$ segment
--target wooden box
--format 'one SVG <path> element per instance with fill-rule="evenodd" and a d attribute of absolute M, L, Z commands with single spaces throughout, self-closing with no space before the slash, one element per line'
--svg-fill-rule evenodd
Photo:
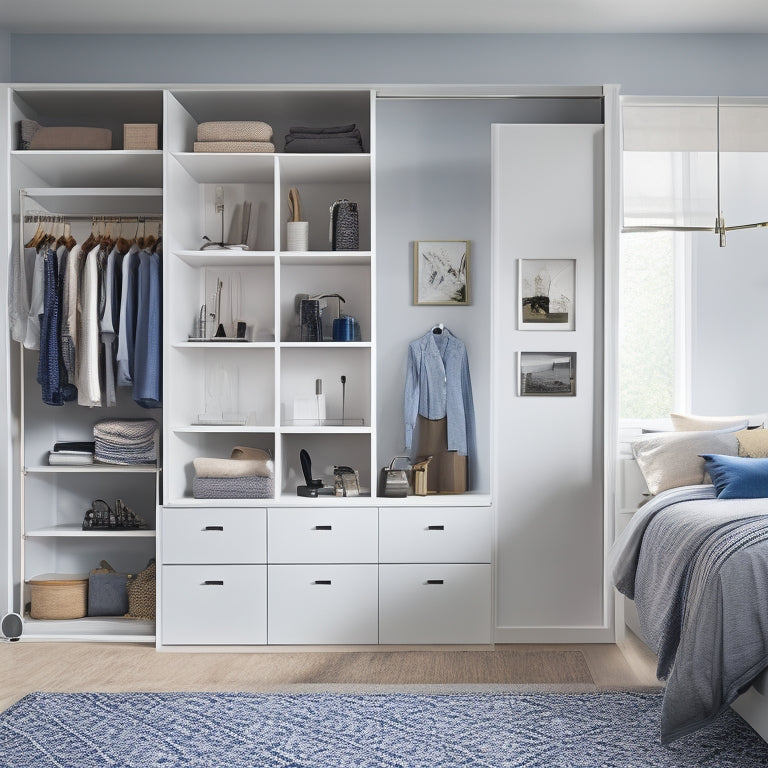
<path fill-rule="evenodd" d="M 123 150 L 153 150 L 158 149 L 158 124 L 153 123 L 149 124 L 124 124 L 124 129 Z"/>

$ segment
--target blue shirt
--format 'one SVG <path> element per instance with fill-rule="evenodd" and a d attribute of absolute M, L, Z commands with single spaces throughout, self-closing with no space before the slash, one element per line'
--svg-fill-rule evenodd
<path fill-rule="evenodd" d="M 139 262 L 137 278 L 137 306 L 135 344 L 133 358 L 133 399 L 140 405 L 146 408 L 156 408 L 162 405 L 162 352 L 161 348 L 162 332 L 162 316 L 161 307 L 162 287 L 159 254 L 142 251 L 139 255 Z"/>
<path fill-rule="evenodd" d="M 455 450 L 462 455 L 473 455 L 475 451 L 475 421 L 472 391 L 467 353 L 464 343 L 444 328 L 442 334 L 436 334 L 431 331 L 409 344 L 404 403 L 405 427 L 405 445 L 407 450 L 411 449 L 414 426 L 418 415 L 433 420 L 447 418 L 447 434 L 448 450 Z"/>

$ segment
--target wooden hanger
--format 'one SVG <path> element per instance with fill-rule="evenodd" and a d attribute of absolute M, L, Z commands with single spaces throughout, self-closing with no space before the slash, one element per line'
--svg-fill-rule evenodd
<path fill-rule="evenodd" d="M 36 247 L 36 243 L 40 241 L 44 233 L 45 228 L 42 221 L 40 217 L 38 217 L 37 226 L 36 230 L 30 238 L 28 242 L 23 246 L 26 248 L 32 248 Z"/>
<path fill-rule="evenodd" d="M 96 245 L 97 241 L 95 232 L 96 226 L 96 217 L 92 218 L 92 223 L 91 230 L 88 237 L 81 247 L 81 252 L 87 253 L 90 250 Z"/>

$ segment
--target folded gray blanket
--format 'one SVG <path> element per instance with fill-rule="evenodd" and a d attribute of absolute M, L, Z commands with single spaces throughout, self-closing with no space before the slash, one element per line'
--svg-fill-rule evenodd
<path fill-rule="evenodd" d="M 156 434 L 159 424 L 153 419 L 105 419 L 94 424 L 94 458 L 96 462 L 115 464 L 151 464 L 157 462 Z"/>
<path fill-rule="evenodd" d="M 349 137 L 331 138 L 295 138 L 287 135 L 285 142 L 285 153 L 363 153 L 363 148 L 360 140 Z"/>
<path fill-rule="evenodd" d="M 232 478 L 214 478 L 196 477 L 193 481 L 193 498 L 204 499 L 250 498 L 261 499 L 272 498 L 274 486 L 272 477 L 252 476 Z"/>

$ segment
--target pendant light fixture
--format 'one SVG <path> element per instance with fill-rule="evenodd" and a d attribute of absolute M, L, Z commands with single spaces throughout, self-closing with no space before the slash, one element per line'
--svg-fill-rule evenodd
<path fill-rule="evenodd" d="M 713 227 L 676 225 L 650 225 L 624 226 L 623 231 L 628 233 L 669 231 L 678 232 L 713 232 L 718 235 L 720 248 L 726 246 L 726 233 L 730 231 L 768 227 L 768 220 L 754 223 L 726 226 L 721 203 L 721 161 L 720 138 L 720 100 L 718 96 L 716 108 L 717 121 L 716 146 L 716 168 L 717 206 Z"/>

